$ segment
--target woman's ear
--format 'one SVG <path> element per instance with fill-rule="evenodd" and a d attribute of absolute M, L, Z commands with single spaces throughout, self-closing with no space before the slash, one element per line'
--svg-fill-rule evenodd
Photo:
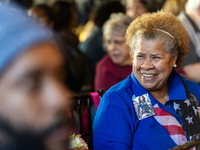
<path fill-rule="evenodd" d="M 176 65 L 177 66 L 176 62 L 177 60 L 177 56 L 174 56 L 173 65 L 173 66 Z"/>

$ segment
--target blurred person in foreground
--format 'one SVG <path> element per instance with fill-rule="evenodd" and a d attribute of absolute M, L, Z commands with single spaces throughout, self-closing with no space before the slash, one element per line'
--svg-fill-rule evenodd
<path fill-rule="evenodd" d="M 190 42 L 189 43 L 189 50 L 187 55 L 183 63 L 183 69 L 188 77 L 190 79 L 200 84 L 200 20 L 200 0 L 188 0 L 186 3 L 185 7 L 185 11 L 182 11 L 178 17 L 181 19 L 182 23 L 186 29 L 189 37 Z"/>
<path fill-rule="evenodd" d="M 0 9 L 0 48 L 0 126 L 0 150 L 64 150 L 68 149 L 69 133 L 72 127 L 70 118 L 67 110 L 68 106 L 68 99 L 67 95 L 70 93 L 63 84 L 63 58 L 58 44 L 47 29 L 41 27 L 36 24 L 27 16 L 25 11 L 17 6 L 12 4 L 7 5 L 1 2 Z"/>
<path fill-rule="evenodd" d="M 106 91 L 112 86 L 126 78 L 132 71 L 132 60 L 130 54 L 130 50 L 126 42 L 125 36 L 126 30 L 133 19 L 122 13 L 113 13 L 103 26 L 103 42 L 107 51 L 107 53 L 98 63 L 96 67 L 95 78 L 95 91 L 96 91 L 101 88 L 103 88 L 105 92 Z"/>
<path fill-rule="evenodd" d="M 107 150 L 113 149 L 117 150 L 126 149 L 140 150 L 141 149 L 145 150 L 149 149 L 158 150 L 162 149 L 166 150 L 193 140 L 193 136 L 200 132 L 200 122 L 198 112 L 197 114 L 198 99 L 200 99 L 200 86 L 196 83 L 180 77 L 174 70 L 177 66 L 181 66 L 183 60 L 188 50 L 188 38 L 187 33 L 180 20 L 172 14 L 161 12 L 145 14 L 135 19 L 127 29 L 126 36 L 127 43 L 130 47 L 133 60 L 133 73 L 124 80 L 110 88 L 103 96 L 99 105 L 93 124 L 93 128 L 94 150 L 102 149 Z"/>

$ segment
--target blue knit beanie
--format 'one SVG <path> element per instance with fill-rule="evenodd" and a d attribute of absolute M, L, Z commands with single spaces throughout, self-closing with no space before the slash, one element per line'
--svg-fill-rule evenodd
<path fill-rule="evenodd" d="M 27 48 L 40 42 L 49 41 L 55 42 L 54 41 L 53 37 L 49 30 L 36 24 L 32 19 L 28 17 L 26 11 L 14 4 L 10 4 L 2 3 L 0 5 L 0 76 L 4 70 L 16 57 L 22 53 L 27 50 Z"/>

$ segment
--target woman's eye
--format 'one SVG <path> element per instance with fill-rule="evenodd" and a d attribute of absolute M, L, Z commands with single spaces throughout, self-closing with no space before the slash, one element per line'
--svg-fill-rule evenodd
<path fill-rule="evenodd" d="M 19 81 L 19 85 L 23 91 L 29 92 L 33 93 L 38 91 L 38 89 L 39 91 L 42 85 L 42 82 L 40 78 L 36 77 L 29 77 L 27 78 L 23 78 L 23 79 Z"/>
<path fill-rule="evenodd" d="M 110 40 L 106 40 L 105 39 L 104 44 L 108 45 L 112 42 Z"/>
<path fill-rule="evenodd" d="M 141 55 L 140 55 L 139 55 L 136 57 L 141 59 L 145 57 Z"/>
<path fill-rule="evenodd" d="M 155 57 L 152 58 L 154 59 L 161 59 L 161 57 L 159 57 L 155 56 Z"/>
<path fill-rule="evenodd" d="M 30 92 L 35 92 L 41 88 L 41 81 L 35 80 L 31 80 L 26 82 L 24 87 L 26 87 L 26 90 Z"/>

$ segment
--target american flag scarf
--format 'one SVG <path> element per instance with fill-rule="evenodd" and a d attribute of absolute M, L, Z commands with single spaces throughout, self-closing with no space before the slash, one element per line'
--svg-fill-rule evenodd
<path fill-rule="evenodd" d="M 154 117 L 157 121 L 158 122 L 166 129 L 170 136 L 177 145 L 181 145 L 186 143 L 187 142 L 185 134 L 183 129 L 181 125 L 173 115 L 162 109 L 157 105 L 159 104 L 153 105 L 154 109 L 156 115 Z"/>
<path fill-rule="evenodd" d="M 174 108 L 176 111 L 176 112 L 180 117 L 183 121 L 183 125 L 182 126 L 186 134 L 187 141 L 189 142 L 193 140 L 193 136 L 198 133 L 200 133 L 200 122 L 199 115 L 197 109 L 197 105 L 194 103 L 198 101 L 196 97 L 190 93 L 185 83 L 181 77 L 181 79 L 183 84 L 186 92 L 187 98 L 187 100 L 183 101 L 174 101 Z"/>
<path fill-rule="evenodd" d="M 154 117 L 162 126 L 166 129 L 170 136 L 177 145 L 181 145 L 187 142 L 189 142 L 193 140 L 193 136 L 198 133 L 200 133 L 200 123 L 199 116 L 197 110 L 197 108 L 195 102 L 197 99 L 190 93 L 185 84 L 183 80 L 182 81 L 186 91 L 187 99 L 185 100 L 177 100 L 173 101 L 174 108 L 177 114 L 179 115 L 183 122 L 182 124 L 179 123 L 175 117 L 171 114 L 162 109 L 157 105 L 159 104 L 154 105 L 154 110 L 156 114 Z"/>

